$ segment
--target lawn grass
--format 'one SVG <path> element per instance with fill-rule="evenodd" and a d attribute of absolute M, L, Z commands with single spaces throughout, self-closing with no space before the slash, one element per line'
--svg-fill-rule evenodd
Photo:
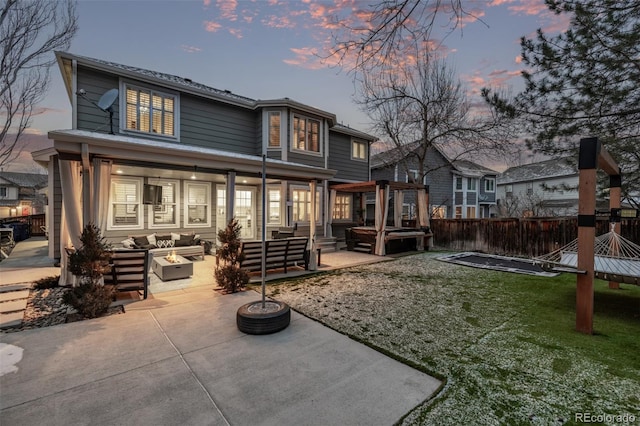
<path fill-rule="evenodd" d="M 576 413 L 623 415 L 632 413 L 640 423 L 640 287 L 622 284 L 622 290 L 609 290 L 606 282 L 595 280 L 595 298 L 594 335 L 584 335 L 575 331 L 575 275 L 564 274 L 554 279 L 476 269 L 437 261 L 431 252 L 398 259 L 270 285 L 269 293 L 304 314 L 444 380 L 445 384 L 438 395 L 415 409 L 402 420 L 403 424 L 459 425 L 464 424 L 576 424 Z"/>

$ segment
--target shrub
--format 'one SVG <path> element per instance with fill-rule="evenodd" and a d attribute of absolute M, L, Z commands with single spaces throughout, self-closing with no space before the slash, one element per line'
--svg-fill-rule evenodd
<path fill-rule="evenodd" d="M 63 302 L 73 307 L 83 316 L 87 318 L 95 318 L 103 314 L 108 310 L 115 293 L 113 286 L 107 286 L 89 283 L 84 283 L 63 294 Z"/>
<path fill-rule="evenodd" d="M 39 279 L 35 282 L 35 289 L 49 289 L 53 288 L 58 287 L 60 277 L 59 275 L 55 275 L 55 276 L 44 277 Z"/>
<path fill-rule="evenodd" d="M 217 251 L 217 256 L 220 263 L 216 266 L 214 274 L 216 280 L 219 286 L 223 288 L 226 292 L 233 293 L 242 289 L 249 281 L 249 276 L 247 272 L 240 268 L 240 263 L 242 260 L 243 255 L 240 250 L 241 246 L 240 235 L 241 227 L 234 217 L 226 227 L 218 232 L 218 239 L 220 242 L 220 246 Z"/>
<path fill-rule="evenodd" d="M 80 278 L 80 284 L 63 295 L 63 302 L 74 307 L 83 317 L 94 318 L 106 312 L 115 294 L 115 289 L 111 286 L 104 286 L 102 279 L 103 275 L 109 271 L 110 251 L 110 246 L 102 235 L 98 227 L 90 223 L 84 228 L 80 239 L 83 245 L 69 256 L 69 271 Z"/>

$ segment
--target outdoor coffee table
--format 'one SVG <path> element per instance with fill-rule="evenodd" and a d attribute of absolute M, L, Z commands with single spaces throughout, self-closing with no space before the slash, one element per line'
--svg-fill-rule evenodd
<path fill-rule="evenodd" d="M 162 281 L 166 281 L 187 278 L 193 275 L 193 263 L 189 260 L 181 256 L 175 256 L 176 262 L 171 262 L 162 256 L 153 257 L 152 264 L 152 270 Z"/>

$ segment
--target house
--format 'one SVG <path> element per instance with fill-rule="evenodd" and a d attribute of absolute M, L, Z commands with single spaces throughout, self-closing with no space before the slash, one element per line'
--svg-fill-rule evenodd
<path fill-rule="evenodd" d="M 11 172 L 0 171 L 0 219 L 10 217 L 25 216 L 44 213 L 46 202 L 46 193 L 48 178 L 46 174 Z"/>
<path fill-rule="evenodd" d="M 564 157 L 518 166 L 510 167 L 498 176 L 497 185 L 499 205 L 499 213 L 500 217 L 559 216 L 570 216 L 577 215 L 578 209 L 578 187 L 579 175 L 577 166 L 574 158 Z"/>
<path fill-rule="evenodd" d="M 467 160 L 451 160 L 437 145 L 432 145 L 428 149 L 424 158 L 424 175 L 421 183 L 429 187 L 429 209 L 431 218 L 471 218 L 490 217 L 496 213 L 496 182 L 497 172 Z M 397 181 L 412 182 L 420 181 L 420 167 L 416 152 L 420 147 L 420 140 L 402 147 L 397 147 L 372 156 L 371 161 L 371 179 L 385 179 Z M 416 216 L 415 197 L 408 193 L 403 202 L 403 218 L 412 219 Z"/>
<path fill-rule="evenodd" d="M 50 257 L 61 258 L 61 248 L 77 243 L 83 224 L 92 222 L 98 225 L 109 242 L 116 244 L 132 235 L 191 233 L 213 242 L 232 216 L 242 225 L 242 239 L 260 239 L 264 216 L 267 237 L 280 228 L 296 226 L 298 235 L 310 235 L 313 242 L 331 234 L 331 222 L 347 223 L 355 219 L 355 204 L 351 194 L 337 194 L 334 211 L 329 211 L 329 185 L 361 181 L 369 179 L 369 146 L 377 138 L 338 123 L 334 114 L 288 98 L 257 100 L 201 84 L 187 78 L 58 51 L 56 55 L 72 108 L 72 129 L 48 132 L 54 147 L 32 153 L 33 158 L 48 168 L 51 188 L 49 212 Z M 266 183 L 264 195 L 262 189 L 263 165 Z M 266 212 L 262 211 L 263 194 Z"/>

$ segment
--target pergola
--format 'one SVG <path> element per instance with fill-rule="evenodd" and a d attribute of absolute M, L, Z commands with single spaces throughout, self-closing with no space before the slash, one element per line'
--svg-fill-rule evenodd
<path fill-rule="evenodd" d="M 391 190 L 394 194 L 394 226 L 398 228 L 402 228 L 402 208 L 404 200 L 404 191 L 410 190 L 417 191 L 418 217 L 416 221 L 416 228 L 429 227 L 428 202 L 428 186 L 420 184 L 382 180 L 365 182 L 338 184 L 330 186 L 329 211 L 333 211 L 337 192 L 348 193 L 375 193 L 375 225 L 376 237 L 375 254 L 380 255 L 385 255 L 385 232 L 389 209 L 389 202 Z M 364 197 L 361 197 L 361 209 L 364 210 Z"/>

